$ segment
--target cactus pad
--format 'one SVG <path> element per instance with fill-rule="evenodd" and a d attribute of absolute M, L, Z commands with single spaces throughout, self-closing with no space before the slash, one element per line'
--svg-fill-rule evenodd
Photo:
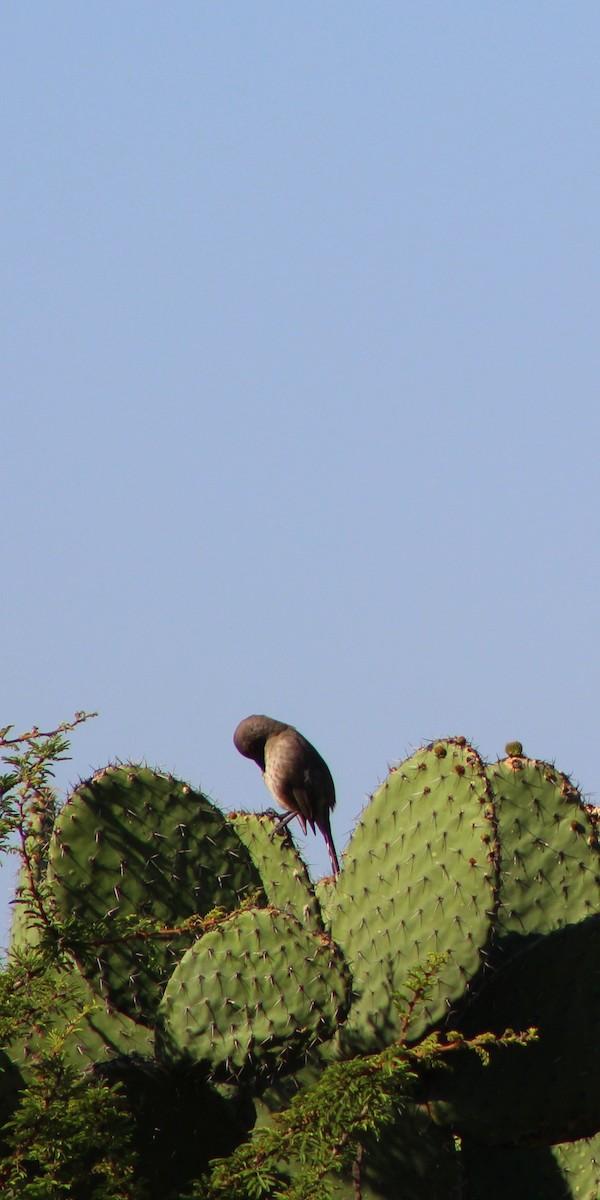
<path fill-rule="evenodd" d="M 344 863 L 331 904 L 331 932 L 350 964 L 357 996 L 342 1034 L 350 1049 L 373 1050 L 397 1037 L 402 1019 L 393 998 L 413 969 L 425 965 L 429 954 L 448 953 L 448 962 L 421 1017 L 411 1023 L 411 1036 L 416 1036 L 443 1016 L 449 1003 L 463 996 L 469 981 L 478 971 L 489 939 L 491 918 L 496 903 L 494 867 L 497 850 L 488 782 L 478 753 L 461 737 L 431 744 L 393 770 L 364 811 L 344 856 Z"/>
<path fill-rule="evenodd" d="M 201 938 L 184 955 L 168 983 L 159 1010 L 157 1045 L 164 1060 L 173 1063 L 204 1063 L 216 1078 L 233 1078 L 249 1073 L 267 1078 L 301 1062 L 311 1048 L 332 1035 L 347 1011 L 348 980 L 340 954 L 325 935 L 308 931 L 291 915 L 272 909 L 254 909 L 235 914 Z"/>
<path fill-rule="evenodd" d="M 274 823 L 266 814 L 241 812 L 229 815 L 236 833 L 249 852 L 262 881 L 268 903 L 272 906 L 296 916 L 299 921 L 315 930 L 323 930 L 319 905 L 305 865 L 288 830 L 284 830 L 282 834 L 274 832 Z"/>
<path fill-rule="evenodd" d="M 510 943 L 524 936 L 547 933 L 571 921 L 578 921 L 600 907 L 600 864 L 596 818 L 569 779 L 550 764 L 520 756 L 511 756 L 487 768 L 487 777 L 493 796 L 500 850 L 498 862 L 500 886 L 497 935 Z"/>
<path fill-rule="evenodd" d="M 73 949 L 85 973 L 108 993 L 111 1003 L 136 1019 L 151 1023 L 159 994 L 174 965 L 192 939 L 189 934 L 181 936 L 178 927 L 188 918 L 206 913 L 217 906 L 230 911 L 261 884 L 249 854 L 232 827 L 206 797 L 173 778 L 141 766 L 110 766 L 76 788 L 57 818 L 49 849 L 49 877 L 60 913 L 81 922 L 81 939 Z M 150 918 L 158 933 L 142 930 L 134 924 L 138 918 Z M 123 919 L 131 921 L 131 934 L 123 924 Z"/>

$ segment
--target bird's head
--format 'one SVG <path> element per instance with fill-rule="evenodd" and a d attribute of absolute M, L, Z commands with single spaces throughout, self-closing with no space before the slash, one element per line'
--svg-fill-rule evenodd
<path fill-rule="evenodd" d="M 268 739 L 271 735 L 282 732 L 290 727 L 283 723 L 264 715 L 251 715 L 240 722 L 234 732 L 233 739 L 236 749 L 244 756 L 256 762 L 264 772 L 265 766 L 265 746 Z"/>

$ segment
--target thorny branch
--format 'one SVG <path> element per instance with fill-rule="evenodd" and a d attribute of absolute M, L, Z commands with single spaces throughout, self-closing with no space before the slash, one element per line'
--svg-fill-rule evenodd
<path fill-rule="evenodd" d="M 66 761 L 69 744 L 66 734 L 98 714 L 77 711 L 72 721 L 65 721 L 50 731 L 41 731 L 37 725 L 16 736 L 8 736 L 14 727 L 10 725 L 0 728 L 0 759 L 12 770 L 0 779 L 0 829 L 7 852 L 19 852 L 25 869 L 27 901 L 34 916 L 49 934 L 56 935 L 55 924 L 45 902 L 40 884 L 41 871 L 48 832 L 56 813 L 56 795 L 50 783 L 55 762 Z M 17 839 L 17 847 L 10 845 L 9 839 L 14 835 Z"/>

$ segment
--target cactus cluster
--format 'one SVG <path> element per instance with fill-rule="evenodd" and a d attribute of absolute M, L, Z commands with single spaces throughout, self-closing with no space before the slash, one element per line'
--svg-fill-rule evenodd
<path fill-rule="evenodd" d="M 61 959 L 55 970 L 52 1028 L 64 1032 L 66 1053 L 84 1069 L 117 1072 L 133 1092 L 146 1097 L 171 1088 L 182 1124 L 219 1111 L 220 1146 L 232 1147 L 285 1101 L 287 1085 L 300 1090 L 329 1064 L 379 1052 L 401 1040 L 414 1047 L 434 1031 L 474 1038 L 487 1031 L 538 1029 L 537 1041 L 506 1047 L 486 1064 L 470 1051 L 458 1049 L 452 1071 L 424 1062 L 412 1099 L 383 1143 L 370 1145 L 365 1159 L 363 1195 L 374 1200 L 411 1200 L 412 1196 L 482 1195 L 491 1159 L 508 1147 L 505 1173 L 558 1180 L 547 1196 L 594 1195 L 582 1181 L 595 1176 L 596 1143 L 578 1140 L 573 1152 L 560 1144 L 594 1136 L 600 1128 L 595 1025 L 600 995 L 600 856 L 596 813 L 556 767 L 526 757 L 519 742 L 508 745 L 506 757 L 489 766 L 463 737 L 433 742 L 393 769 L 364 809 L 343 857 L 340 877 L 314 887 L 288 831 L 276 834 L 270 816 L 240 812 L 223 815 L 207 797 L 169 776 L 138 765 L 110 766 L 75 788 L 20 877 L 11 951 L 16 959 L 45 936 L 40 911 L 61 934 Z M 4 1048 L 0 1081 L 1 1112 L 10 1111 L 48 1028 L 37 1028 Z M 406 979 L 435 954 L 444 958 L 426 1002 L 407 1012 L 397 1001 Z M 198 1134 L 198 1152 L 184 1167 L 192 1178 L 216 1152 L 214 1138 Z M 144 1100 L 158 1137 L 160 1102 Z"/>

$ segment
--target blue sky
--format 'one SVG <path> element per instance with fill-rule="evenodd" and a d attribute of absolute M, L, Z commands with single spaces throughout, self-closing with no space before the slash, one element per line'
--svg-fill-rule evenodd
<path fill-rule="evenodd" d="M 40 4 L 5 4 L 0 18 L 3 310 L 1 325 L 4 570 L 0 680 L 4 724 L 50 726 L 86 707 L 101 715 L 74 735 L 73 761 L 60 771 L 60 787 L 117 757 L 159 764 L 202 786 L 226 808 L 268 803 L 258 770 L 235 753 L 230 736 L 240 718 L 257 710 L 298 725 L 326 756 L 337 783 L 334 837 L 342 849 L 365 798 L 394 762 L 424 739 L 463 732 L 491 759 L 516 737 L 532 755 L 554 759 L 600 802 L 597 744 L 598 639 L 599 245 L 599 7 L 585 3 L 367 3 L 93 2 Z M 325 847 L 309 836 L 305 852 L 316 873 L 327 867 Z"/>

